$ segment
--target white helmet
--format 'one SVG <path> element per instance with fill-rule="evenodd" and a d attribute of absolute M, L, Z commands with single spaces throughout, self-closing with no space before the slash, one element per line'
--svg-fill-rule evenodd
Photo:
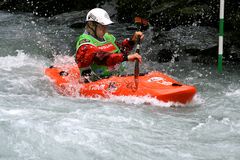
<path fill-rule="evenodd" d="M 95 8 L 91 10 L 90 10 L 87 15 L 86 17 L 86 21 L 94 21 L 102 25 L 108 25 L 113 23 L 115 22 L 112 22 L 110 18 L 108 13 L 103 9 L 99 8 Z"/>

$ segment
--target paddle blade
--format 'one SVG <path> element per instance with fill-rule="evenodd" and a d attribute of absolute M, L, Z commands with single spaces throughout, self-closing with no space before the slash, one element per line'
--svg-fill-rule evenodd
<path fill-rule="evenodd" d="M 149 24 L 148 20 L 140 17 L 136 17 L 134 18 L 135 24 L 138 24 L 136 25 L 140 26 L 140 30 L 143 31 L 143 30 L 147 30 L 149 26 Z"/>

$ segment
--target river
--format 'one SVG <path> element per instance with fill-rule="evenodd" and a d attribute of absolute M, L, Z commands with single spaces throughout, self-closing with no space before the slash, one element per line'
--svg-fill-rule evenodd
<path fill-rule="evenodd" d="M 64 25 L 49 24 L 48 19 L 34 17 L 27 14 L 12 14 L 0 11 L 0 140 L 0 160 L 80 160 L 112 159 L 147 160 L 174 160 L 178 159 L 193 160 L 209 160 L 226 159 L 237 160 L 240 156 L 240 78 L 239 65 L 224 64 L 222 74 L 217 73 L 216 65 L 192 63 L 189 58 L 183 57 L 177 62 L 159 63 L 144 59 L 141 71 L 159 70 L 184 83 L 196 86 L 198 92 L 191 103 L 184 106 L 172 107 L 171 103 L 159 102 L 153 99 L 128 97 L 114 97 L 110 99 L 91 99 L 79 97 L 65 97 L 57 94 L 49 80 L 44 74 L 44 68 L 49 66 L 56 58 L 60 59 L 66 55 L 71 55 L 74 50 L 74 42 L 83 29 L 72 29 Z M 123 24 L 117 24 L 109 30 L 120 37 L 130 35 L 131 30 L 127 32 Z M 143 46 L 149 43 L 152 31 L 147 31 Z M 149 50 L 155 49 L 150 47 L 143 47 L 143 56 L 145 57 Z M 129 73 L 134 66 L 129 65 Z"/>

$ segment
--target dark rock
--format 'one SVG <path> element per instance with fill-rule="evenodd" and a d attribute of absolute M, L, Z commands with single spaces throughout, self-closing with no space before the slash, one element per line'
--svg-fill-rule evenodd
<path fill-rule="evenodd" d="M 118 14 L 118 20 L 121 22 L 133 22 L 134 17 L 139 16 L 146 18 L 148 15 L 149 14 L 148 11 L 151 10 L 151 1 L 147 0 L 118 0 L 117 3 L 118 6 L 116 7 Z"/>
<path fill-rule="evenodd" d="M 191 25 L 193 24 L 201 26 L 209 26 L 213 27 L 218 28 L 219 14 L 219 0 L 201 0 L 203 1 L 195 0 L 172 0 L 150 1 L 142 0 L 138 1 L 130 0 L 118 0 L 118 6 L 117 8 L 119 21 L 124 22 L 132 22 L 134 16 L 139 15 L 149 19 L 152 25 L 160 30 L 169 30 L 176 27 L 180 25 Z M 225 2 L 225 26 L 226 30 L 240 30 L 238 26 L 239 26 L 240 22 L 240 0 L 229 0 Z"/>
<path fill-rule="evenodd" d="M 172 60 L 177 54 L 181 57 L 192 56 L 192 61 L 202 63 L 209 64 L 213 64 L 217 63 L 218 55 L 218 37 L 217 30 L 213 28 L 205 27 L 194 26 L 188 27 L 181 26 L 168 31 L 163 31 L 154 38 L 153 45 L 155 46 L 159 46 L 159 53 L 157 58 L 154 59 L 160 62 L 164 62 Z M 232 42 L 229 38 L 233 35 L 228 33 L 225 39 L 224 37 L 224 50 L 223 55 L 224 63 L 233 62 L 240 62 L 240 48 L 236 44 L 236 42 Z"/>
<path fill-rule="evenodd" d="M 70 28 L 84 28 L 86 24 L 85 22 L 77 22 L 72 24 L 71 23 Z"/>
<path fill-rule="evenodd" d="M 80 26 L 80 28 L 85 25 L 85 20 L 88 10 L 84 10 L 82 11 L 75 11 L 61 14 L 54 16 L 50 18 L 49 18 L 48 22 L 52 24 L 65 25 L 72 26 L 76 26 L 74 27 Z"/>
<path fill-rule="evenodd" d="M 3 4 L 0 7 L 0 9 L 5 10 L 7 10 L 11 12 L 21 11 L 24 12 L 31 12 L 35 15 L 40 16 L 49 17 L 66 12 L 72 11 L 75 10 L 79 10 L 90 9 L 96 7 L 98 1 L 96 0 L 81 1 L 71 0 L 60 1 L 52 0 L 14 0 L 16 1 L 9 0 L 5 0 Z"/>
<path fill-rule="evenodd" d="M 208 64 L 216 63 L 217 61 L 218 50 L 218 46 L 212 46 L 214 47 L 207 48 L 203 50 L 199 50 L 197 54 L 195 55 L 197 55 L 196 58 L 195 58 L 191 61 L 195 62 L 199 62 L 203 63 Z"/>
<path fill-rule="evenodd" d="M 158 60 L 156 60 L 160 63 L 164 62 L 168 62 L 172 60 L 172 59 L 176 57 L 172 56 L 174 55 L 174 52 L 170 51 L 172 50 L 163 49 L 159 51 L 158 54 Z M 178 59 L 173 60 L 175 61 Z"/>
<path fill-rule="evenodd" d="M 150 15 L 150 19 L 152 24 L 157 27 L 161 30 L 170 30 L 170 29 L 180 25 L 193 25 L 191 24 L 200 25 L 204 25 L 217 26 L 218 16 L 217 14 L 211 13 L 214 11 L 211 5 L 204 3 L 199 3 L 199 1 L 193 1 L 183 0 L 179 1 L 175 0 L 175 1 L 166 2 L 154 7 L 153 10 Z M 215 10 L 216 13 L 218 11 L 216 10 Z"/>
<path fill-rule="evenodd" d="M 161 62 L 165 62 L 170 61 L 180 56 L 180 57 L 193 56 L 193 62 L 210 63 L 216 63 L 218 56 L 218 38 L 217 29 L 209 27 L 191 26 L 187 27 L 183 26 L 179 26 L 169 31 L 156 32 L 152 42 L 153 48 L 158 48 L 158 51 L 154 50 L 152 54 L 157 52 L 158 57 L 155 57 L 155 61 Z M 224 61 L 239 61 L 240 54 L 239 52 L 239 48 L 234 45 L 228 38 L 224 38 Z M 150 54 L 150 58 L 152 61 L 151 57 L 154 57 L 154 56 Z M 227 36 L 230 37 L 230 35 Z"/>
<path fill-rule="evenodd" d="M 46 0 L 39 1 L 35 0 L 16 0 L 14 1 L 10 0 L 6 0 L 4 4 L 2 6 L 1 4 L 1 9 L 7 10 L 11 12 L 15 12 L 19 11 L 24 12 L 31 12 L 35 14 L 35 15 L 48 17 L 51 16 L 61 13 L 66 12 L 70 10 L 72 6 L 72 4 L 71 0 L 62 1 Z"/>

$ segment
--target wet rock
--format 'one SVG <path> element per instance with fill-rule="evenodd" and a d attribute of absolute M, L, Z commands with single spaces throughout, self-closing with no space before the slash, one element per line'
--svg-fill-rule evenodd
<path fill-rule="evenodd" d="M 75 11 L 61 14 L 54 16 L 50 18 L 49 19 L 48 21 L 50 24 L 65 25 L 76 28 L 81 28 L 85 26 L 85 21 L 86 15 L 88 11 L 89 10 L 85 10 L 81 11 Z"/>
<path fill-rule="evenodd" d="M 155 33 L 155 37 L 154 35 L 152 45 L 159 49 L 160 54 L 158 54 L 158 61 L 161 62 L 163 58 L 164 62 L 172 60 L 174 57 L 175 59 L 179 56 L 184 56 L 188 55 L 193 56 L 197 56 L 201 55 L 204 50 L 217 46 L 218 41 L 217 40 L 217 30 L 213 28 L 209 27 L 191 26 L 188 27 L 184 26 L 179 26 L 168 31 L 156 32 Z M 162 52 L 164 51 L 165 53 Z"/>
<path fill-rule="evenodd" d="M 72 28 L 81 28 L 85 27 L 85 22 L 86 16 L 88 12 L 91 9 L 87 9 L 79 11 L 75 11 L 59 14 L 49 18 L 48 22 L 52 24 L 65 25 L 67 25 L 71 27 Z M 103 3 L 98 3 L 97 6 L 98 7 L 102 8 L 108 11 L 108 13 L 112 20 L 115 20 L 115 18 L 117 14 L 115 7 L 116 7 L 116 1 L 112 0 L 114 1 Z"/>
<path fill-rule="evenodd" d="M 209 26 L 213 27 L 218 28 L 219 14 L 219 0 L 201 0 L 203 1 L 195 0 L 171 0 L 151 1 L 142 0 L 138 1 L 130 0 L 118 0 L 118 5 L 117 9 L 118 13 L 118 20 L 126 22 L 131 22 L 135 15 L 139 15 L 149 19 L 152 25 L 160 30 L 169 30 L 176 27 L 180 25 L 190 25 L 194 24 L 200 26 Z M 239 26 L 240 22 L 240 0 L 230 0 L 225 2 L 225 27 L 228 31 L 228 29 L 240 30 L 238 26 Z"/>
<path fill-rule="evenodd" d="M 5 2 L 6 1 L 2 0 L 0 2 L 0 6 L 3 6 Z"/>
<path fill-rule="evenodd" d="M 9 0 L 5 0 L 3 5 L 1 5 L 0 9 L 9 10 L 7 11 L 14 12 L 19 12 L 17 11 L 26 12 L 31 12 L 39 16 L 45 16 L 47 17 L 55 15 L 61 13 L 66 12 L 70 10 L 73 4 L 71 0 L 62 1 L 46 0 L 39 1 L 35 0 L 14 0 L 16 1 Z"/>
<path fill-rule="evenodd" d="M 190 1 L 186 0 L 178 1 L 174 0 L 176 1 L 173 1 L 162 3 L 154 7 L 153 8 L 152 12 L 150 14 L 150 20 L 153 25 L 157 27 L 161 30 L 169 30 L 176 27 L 176 26 L 183 25 L 193 25 L 191 24 L 200 25 L 206 25 L 215 26 L 216 27 L 218 19 L 217 17 L 218 15 L 212 12 L 216 12 L 219 10 L 214 10 L 212 6 L 207 3 L 199 3 L 199 1 Z"/>
<path fill-rule="evenodd" d="M 148 59 L 162 62 L 169 61 L 178 54 L 181 56 L 186 55 L 194 56 L 195 62 L 212 63 L 217 60 L 218 49 L 218 37 L 219 15 L 219 8 L 220 4 L 219 0 L 170 0 L 152 1 L 149 3 L 142 0 L 139 2 L 139 6 L 136 6 L 135 2 L 130 0 L 130 6 L 123 0 L 119 0 L 118 14 L 121 21 L 131 22 L 134 15 L 139 14 L 148 18 L 152 26 L 156 36 L 153 39 L 152 48 L 159 48 L 157 49 L 151 49 L 148 54 Z M 240 43 L 239 39 L 240 35 L 240 0 L 230 0 L 225 2 L 225 26 L 224 49 L 224 61 L 236 61 L 240 55 L 239 50 Z M 143 10 L 145 14 L 141 13 Z"/>
<path fill-rule="evenodd" d="M 157 32 L 153 38 L 153 46 L 159 49 L 158 51 L 159 53 L 157 59 L 155 56 L 155 60 L 162 62 L 170 61 L 174 58 L 179 56 L 181 57 L 192 56 L 192 61 L 195 62 L 205 63 L 209 64 L 216 63 L 218 58 L 218 33 L 217 29 L 211 27 L 191 26 L 185 27 L 187 26 L 180 26 L 175 28 L 168 31 Z M 235 42 L 234 44 L 229 38 L 232 34 L 228 34 L 224 40 L 224 61 L 229 62 L 239 62 L 240 50 L 237 46 Z"/>
<path fill-rule="evenodd" d="M 177 58 L 175 59 L 173 58 L 175 58 L 174 53 L 173 51 L 165 49 L 160 50 L 158 52 L 158 56 L 157 60 L 159 63 L 168 62 L 174 59 L 174 62 L 175 60 L 176 62 Z"/>
<path fill-rule="evenodd" d="M 139 16 L 146 18 L 148 15 L 149 10 L 151 10 L 151 1 L 147 0 L 118 0 L 117 3 L 117 7 L 116 7 L 118 14 L 118 21 L 121 22 L 128 22 L 132 23 L 133 21 L 134 17 Z"/>
<path fill-rule="evenodd" d="M 218 47 L 219 46 L 212 46 L 214 47 L 207 48 L 203 50 L 196 50 L 195 53 L 197 53 L 195 57 L 192 59 L 192 63 L 193 62 L 208 64 L 215 64 L 217 63 Z M 190 53 L 189 51 L 188 53 Z"/>
<path fill-rule="evenodd" d="M 54 0 L 14 0 L 16 1 L 9 0 L 5 0 L 3 4 L 1 6 L 0 4 L 0 9 L 5 10 L 7 10 L 11 12 L 21 11 L 22 12 L 31 12 L 35 15 L 40 16 L 49 17 L 66 12 L 72 11 L 75 10 L 81 10 L 88 9 L 96 7 L 98 1 L 96 0 L 81 1 L 73 0 L 58 1 Z"/>

